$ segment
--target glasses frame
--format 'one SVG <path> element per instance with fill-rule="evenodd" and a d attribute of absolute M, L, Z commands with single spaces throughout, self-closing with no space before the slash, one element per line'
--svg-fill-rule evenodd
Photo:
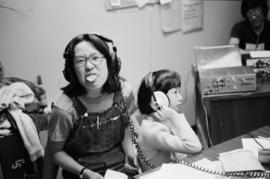
<path fill-rule="evenodd" d="M 105 57 L 102 55 L 95 54 L 93 55 L 88 56 L 90 57 L 82 56 L 75 56 L 74 59 L 74 65 L 77 67 L 84 67 L 87 63 L 88 60 L 92 65 L 96 66 L 101 64 L 103 61 Z"/>
<path fill-rule="evenodd" d="M 258 8 L 251 9 L 247 11 L 246 17 L 249 19 L 250 19 L 254 16 L 258 17 L 264 14 L 263 13 L 263 12 L 261 8 L 260 7 L 256 7 Z"/>

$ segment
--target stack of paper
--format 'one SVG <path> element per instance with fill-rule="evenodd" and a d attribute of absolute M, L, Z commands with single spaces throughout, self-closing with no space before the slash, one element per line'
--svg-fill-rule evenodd
<path fill-rule="evenodd" d="M 255 139 L 257 140 L 255 142 L 254 138 L 243 138 L 242 140 L 243 148 L 249 150 L 254 154 L 257 159 L 258 159 L 258 150 L 262 148 L 262 146 L 265 148 L 270 148 L 270 138 L 259 137 Z"/>
<path fill-rule="evenodd" d="M 225 152 L 220 154 L 220 160 L 224 169 L 225 172 L 232 172 L 251 171 L 263 171 L 265 170 L 261 164 L 251 151 L 243 149 L 238 149 L 233 151 Z"/>
<path fill-rule="evenodd" d="M 108 169 L 105 174 L 104 179 L 128 179 L 128 176 L 126 174 L 116 171 Z"/>

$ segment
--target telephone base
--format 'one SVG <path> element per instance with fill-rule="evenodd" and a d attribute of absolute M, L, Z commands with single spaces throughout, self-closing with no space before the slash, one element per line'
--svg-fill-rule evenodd
<path fill-rule="evenodd" d="M 262 148 L 264 149 L 260 149 L 258 153 L 258 160 L 261 162 L 259 163 L 266 164 L 270 164 L 270 148 Z"/>

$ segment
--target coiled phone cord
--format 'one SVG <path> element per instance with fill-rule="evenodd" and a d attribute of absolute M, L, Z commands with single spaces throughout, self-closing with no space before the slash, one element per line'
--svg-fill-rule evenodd
<path fill-rule="evenodd" d="M 262 172 L 258 171 L 254 172 L 254 171 L 231 172 L 226 172 L 209 169 L 202 166 L 194 163 L 190 163 L 183 160 L 175 159 L 174 160 L 173 158 L 172 163 L 178 164 L 182 164 L 189 167 L 205 172 L 209 173 L 223 176 L 228 177 L 232 176 L 237 177 L 242 177 L 265 178 L 269 178 L 270 176 L 270 172 L 266 171 Z M 156 168 L 156 166 L 148 160 L 146 158 L 141 149 L 137 140 L 137 135 L 135 131 L 135 126 L 131 119 L 126 106 L 127 106 L 125 102 L 124 97 L 122 92 L 122 88 L 120 89 L 121 93 L 122 103 L 124 109 L 123 114 L 129 119 L 128 123 L 131 134 L 131 139 L 137 151 L 137 153 L 139 157 L 146 165 L 152 169 Z"/>
<path fill-rule="evenodd" d="M 185 165 L 193 168 L 202 171 L 210 173 L 219 175 L 228 177 L 232 176 L 237 177 L 247 177 L 264 178 L 269 178 L 270 174 L 270 173 L 265 171 L 266 172 L 256 171 L 246 171 L 232 172 L 228 172 L 220 171 L 209 169 L 197 164 L 193 163 L 189 163 L 185 161 L 176 159 L 172 160 L 173 163 L 177 163 Z"/>

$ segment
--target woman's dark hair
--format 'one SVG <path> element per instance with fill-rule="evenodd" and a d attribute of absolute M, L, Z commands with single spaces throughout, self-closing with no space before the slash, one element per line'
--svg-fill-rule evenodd
<path fill-rule="evenodd" d="M 113 60 L 114 60 L 111 54 L 107 41 L 103 41 L 105 40 L 103 39 L 110 40 L 102 36 L 95 34 L 80 34 L 73 38 L 68 44 L 65 49 L 65 51 L 63 55 L 65 59 L 65 67 L 63 71 L 64 75 L 66 79 L 69 83 L 68 85 L 62 88 L 62 89 L 64 93 L 65 94 L 70 97 L 76 97 L 82 95 L 86 93 L 86 90 L 80 83 L 75 72 L 73 59 L 74 60 L 75 51 L 74 50 L 77 44 L 84 41 L 89 42 L 104 56 L 107 62 L 108 74 L 108 78 L 104 85 L 102 89 L 102 92 L 112 93 L 120 89 L 120 84 L 119 80 L 118 73 L 116 75 L 113 68 L 115 68 L 113 64 L 114 64 Z"/>
<path fill-rule="evenodd" d="M 164 70 L 160 70 L 152 72 L 150 77 L 149 79 L 149 74 L 145 76 L 140 85 L 138 92 L 137 101 L 138 107 L 141 113 L 144 114 L 149 114 L 155 111 L 150 107 L 150 104 L 152 95 L 154 91 L 161 91 L 166 94 L 170 89 L 178 87 L 181 87 L 181 78 L 180 74 L 175 71 L 170 70 L 166 69 L 162 69 Z M 153 80 L 150 83 L 149 80 Z"/>
<path fill-rule="evenodd" d="M 259 7 L 262 9 L 264 18 L 266 18 L 267 17 L 268 9 L 267 1 L 265 0 L 243 0 L 242 2 L 241 9 L 241 13 L 244 18 L 247 18 L 247 12 L 252 9 Z"/>

